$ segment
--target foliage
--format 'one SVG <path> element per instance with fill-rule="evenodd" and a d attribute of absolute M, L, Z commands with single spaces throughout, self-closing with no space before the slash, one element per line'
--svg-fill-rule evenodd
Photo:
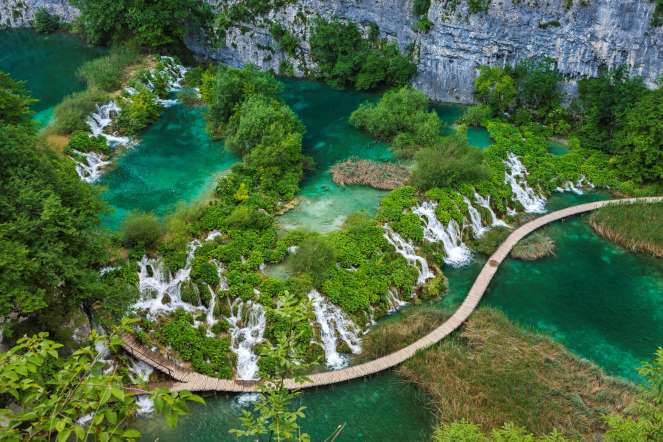
<path fill-rule="evenodd" d="M 395 44 L 382 41 L 374 41 L 363 37 L 356 24 L 352 23 L 345 23 L 339 20 L 327 21 L 319 17 L 315 23 L 310 38 L 311 56 L 317 65 L 317 76 L 331 85 L 338 88 L 353 88 L 364 90 L 403 85 L 416 73 L 416 67 L 406 56 L 402 55 Z"/>
<path fill-rule="evenodd" d="M 663 182 L 663 87 L 653 91 L 645 92 L 631 107 L 620 116 L 619 128 L 615 135 L 614 143 L 616 148 L 616 154 L 614 159 L 615 165 L 622 176 L 640 183 L 649 182 Z"/>
<path fill-rule="evenodd" d="M 208 337 L 203 329 L 194 327 L 191 315 L 183 310 L 179 309 L 158 328 L 157 337 L 162 344 L 172 347 L 184 361 L 190 362 L 196 371 L 207 375 L 222 378 L 232 378 L 232 364 L 233 360 L 228 337 Z"/>
<path fill-rule="evenodd" d="M 29 111 L 25 107 L 21 116 L 19 107 L 13 112 L 3 113 L 0 122 L 0 248 L 0 315 L 5 316 L 11 312 L 24 316 L 47 308 L 62 312 L 87 300 L 102 298 L 104 290 L 95 267 L 106 258 L 105 241 L 98 231 L 98 215 L 102 207 L 94 189 L 79 180 L 69 162 L 58 157 L 50 150 L 41 146 L 29 121 Z M 0 90 L 0 97 L 8 96 L 5 88 L 8 83 L 12 95 L 25 93 L 12 82 L 4 81 Z M 19 96 L 15 101 L 21 103 L 30 103 L 29 96 Z M 58 327 L 56 322 L 46 327 Z"/>
<path fill-rule="evenodd" d="M 156 99 L 158 95 L 143 84 L 139 82 L 134 84 L 135 93 L 131 95 L 124 95 L 120 101 L 120 105 L 122 110 L 113 121 L 113 128 L 122 133 L 128 135 L 135 135 L 159 118 L 162 108 L 158 103 Z"/>
<path fill-rule="evenodd" d="M 0 124 L 10 124 L 14 125 L 21 124 L 28 124 L 32 117 L 32 113 L 30 106 L 37 101 L 29 96 L 24 82 L 14 80 L 10 75 L 4 72 L 0 71 Z"/>
<path fill-rule="evenodd" d="M 130 39 L 139 45 L 153 51 L 158 51 L 168 47 L 173 47 L 177 48 L 183 45 L 182 41 L 187 31 L 187 26 L 204 27 L 211 17 L 210 9 L 205 3 L 193 0 L 73 0 L 74 4 L 81 12 L 79 23 L 86 38 L 92 44 L 106 44 L 119 42 Z"/>
<path fill-rule="evenodd" d="M 87 62 L 80 67 L 77 73 L 78 77 L 84 80 L 89 88 L 96 88 L 108 92 L 112 92 L 119 89 L 125 80 L 125 71 L 128 66 L 134 63 L 138 60 L 139 55 L 137 51 L 126 45 L 113 47 L 108 55 Z"/>
<path fill-rule="evenodd" d="M 156 216 L 150 213 L 132 212 L 127 217 L 123 223 L 121 229 L 121 237 L 124 244 L 129 247 L 154 248 L 161 237 L 163 229 L 161 223 Z"/>
<path fill-rule="evenodd" d="M 221 136 L 225 125 L 235 111 L 236 107 L 253 95 L 259 95 L 265 98 L 276 98 L 281 90 L 281 86 L 272 75 L 259 71 L 254 65 L 248 65 L 241 69 L 219 66 L 203 73 L 200 87 L 203 101 L 208 105 L 208 117 L 209 132 L 214 136 Z"/>
<path fill-rule="evenodd" d="M 428 100 L 424 94 L 410 87 L 404 87 L 386 92 L 377 104 L 364 103 L 350 115 L 350 123 L 354 126 L 369 133 L 373 137 L 381 141 L 392 142 L 392 147 L 399 155 L 410 156 L 420 148 L 434 144 L 438 138 L 442 128 L 442 124 L 435 111 L 428 111 Z"/>
<path fill-rule="evenodd" d="M 488 120 L 490 120 L 493 114 L 492 109 L 487 105 L 477 105 L 466 108 L 463 114 L 459 121 L 461 123 L 471 127 L 477 127 L 484 126 Z"/>
<path fill-rule="evenodd" d="M 33 25 L 35 30 L 39 33 L 44 34 L 49 34 L 58 31 L 61 25 L 59 17 L 55 15 L 49 13 L 48 9 L 41 7 L 43 8 L 38 8 L 36 12 L 35 12 Z"/>
<path fill-rule="evenodd" d="M 483 434 L 477 425 L 463 421 L 449 424 L 445 424 L 436 429 L 432 441 L 435 442 L 502 442 L 506 441 L 513 442 L 570 442 L 570 440 L 564 437 L 555 431 L 548 435 L 537 437 L 524 428 L 508 423 L 505 424 L 501 427 L 491 430 L 489 434 Z"/>
<path fill-rule="evenodd" d="M 410 180 L 413 185 L 424 191 L 436 187 L 445 187 L 456 188 L 464 183 L 475 183 L 483 179 L 487 178 L 488 174 L 483 165 L 484 160 L 482 151 L 469 146 L 464 130 L 456 134 L 442 139 L 438 144 L 420 150 L 415 154 L 416 165 Z"/>
<path fill-rule="evenodd" d="M 278 23 L 273 23 L 270 29 L 270 33 L 275 40 L 279 43 L 284 52 L 290 56 L 294 56 L 296 53 L 296 51 L 299 47 L 299 42 L 297 38 L 282 25 Z"/>
<path fill-rule="evenodd" d="M 615 70 L 602 72 L 599 77 L 580 80 L 578 84 L 578 98 L 575 103 L 578 123 L 578 134 L 583 147 L 599 150 L 610 153 L 614 152 L 613 138 L 620 127 L 623 116 L 629 108 L 631 108 L 646 91 L 643 81 L 640 77 L 630 78 L 625 67 L 621 67 Z"/>
<path fill-rule="evenodd" d="M 290 264 L 294 271 L 302 273 L 306 273 L 310 274 L 316 284 L 318 284 L 327 277 L 328 274 L 334 266 L 336 261 L 336 251 L 326 240 L 318 236 L 310 236 L 302 241 L 299 245 L 297 251 L 290 259 Z"/>
<path fill-rule="evenodd" d="M 475 85 L 474 94 L 478 101 L 486 105 L 490 106 L 494 114 L 502 114 L 513 108 L 515 104 L 517 93 L 517 88 L 514 79 L 504 68 L 487 66 L 481 66 L 479 75 L 475 80 Z"/>
<path fill-rule="evenodd" d="M 71 134 L 66 150 L 73 150 L 84 153 L 93 151 L 103 153 L 108 153 L 109 149 L 106 140 L 103 136 L 99 136 L 95 137 L 84 131 L 77 131 Z"/>
<path fill-rule="evenodd" d="M 107 94 L 96 89 L 87 89 L 83 91 L 74 93 L 64 98 L 62 102 L 55 107 L 54 114 L 54 119 L 48 129 L 54 133 L 64 135 L 73 133 L 75 131 L 83 131 L 88 130 L 86 120 L 89 115 L 95 111 L 98 105 L 107 100 Z"/>
<path fill-rule="evenodd" d="M 414 15 L 418 16 L 422 16 L 427 15 L 429 9 L 431 4 L 431 0 L 414 0 L 413 5 L 413 11 Z"/>
<path fill-rule="evenodd" d="M 57 351 L 63 346 L 48 339 L 46 332 L 35 336 L 21 338 L 16 345 L 7 352 L 0 354 L 0 414 L 4 423 L 0 428 L 0 439 L 8 441 L 37 440 L 77 441 L 92 440 L 106 441 L 113 440 L 135 441 L 142 435 L 130 426 L 130 421 L 137 413 L 136 397 L 124 390 L 124 380 L 117 370 L 105 370 L 104 355 L 96 351 L 93 345 L 80 348 L 67 358 L 61 358 Z M 201 398 L 188 392 L 169 393 L 164 389 L 157 389 L 150 394 L 157 411 L 164 415 L 169 426 L 176 426 L 179 417 L 187 413 L 186 401 L 203 402 Z M 93 335 L 94 343 L 116 349 L 121 341 L 117 336 L 103 337 Z"/>

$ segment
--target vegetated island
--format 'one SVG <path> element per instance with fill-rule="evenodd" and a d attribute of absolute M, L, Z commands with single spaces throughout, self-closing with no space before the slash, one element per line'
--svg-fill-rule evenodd
<path fill-rule="evenodd" d="M 335 183 L 342 186 L 349 185 L 364 185 L 383 190 L 392 190 L 405 184 L 409 177 L 409 171 L 404 167 L 383 162 L 355 159 L 350 159 L 335 165 L 331 168 L 332 179 Z"/>
<path fill-rule="evenodd" d="M 646 253 L 659 257 L 663 257 L 663 203 L 635 203 L 633 204 L 618 204 L 605 207 L 594 212 L 588 219 L 588 223 L 600 235 L 632 251 Z"/>
<path fill-rule="evenodd" d="M 511 254 L 514 258 L 529 261 L 536 260 L 548 256 L 554 255 L 555 249 L 555 242 L 548 236 L 541 233 L 534 233 L 521 240 L 513 249 Z"/>

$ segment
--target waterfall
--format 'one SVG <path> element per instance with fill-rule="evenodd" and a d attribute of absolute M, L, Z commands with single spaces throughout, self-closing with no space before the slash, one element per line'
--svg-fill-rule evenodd
<path fill-rule="evenodd" d="M 398 294 L 393 288 L 389 288 L 387 293 L 386 298 L 388 309 L 388 313 L 393 313 L 395 312 L 404 306 L 408 304 L 408 303 L 399 298 Z"/>
<path fill-rule="evenodd" d="M 81 161 L 75 158 L 76 164 L 75 169 L 81 180 L 87 183 L 92 183 L 97 181 L 101 176 L 104 170 L 111 162 L 105 160 L 103 156 L 95 152 L 89 152 L 85 153 L 77 151 L 74 151 L 76 155 L 84 159 Z"/>
<path fill-rule="evenodd" d="M 99 136 L 103 136 L 107 141 L 108 146 L 112 148 L 118 145 L 127 145 L 130 143 L 130 139 L 126 137 L 112 135 L 105 133 L 105 129 L 111 125 L 113 116 L 121 112 L 120 108 L 115 101 L 110 101 L 102 105 L 98 105 L 96 111 L 88 116 L 86 121 L 93 137 Z"/>
<path fill-rule="evenodd" d="M 525 167 L 515 154 L 509 153 L 506 160 L 504 162 L 508 169 L 505 173 L 505 183 L 509 184 L 516 199 L 523 207 L 526 213 L 544 213 L 546 200 L 543 196 L 537 195 L 535 191 L 528 185 L 526 178 L 528 173 Z"/>
<path fill-rule="evenodd" d="M 585 175 L 581 175 L 576 184 L 571 181 L 566 181 L 562 186 L 558 186 L 554 191 L 561 192 L 572 192 L 578 195 L 582 195 L 585 193 L 582 189 L 583 185 L 594 189 L 594 185 L 586 179 Z"/>
<path fill-rule="evenodd" d="M 425 225 L 424 232 L 424 238 L 430 242 L 442 242 L 445 253 L 444 261 L 448 264 L 457 267 L 467 264 L 471 258 L 471 252 L 467 246 L 462 242 L 462 237 L 460 228 L 455 220 L 451 220 L 446 228 L 442 224 L 437 218 L 435 214 L 437 203 L 430 201 L 424 201 L 422 204 L 412 209 L 413 213 L 417 214 L 421 218 Z"/>
<path fill-rule="evenodd" d="M 492 209 L 490 205 L 490 195 L 485 198 L 479 194 L 475 192 L 474 195 L 475 201 L 482 207 L 488 210 L 491 217 L 491 227 L 503 227 L 508 228 L 509 226 L 507 223 L 497 217 L 495 213 Z"/>
<path fill-rule="evenodd" d="M 325 355 L 326 366 L 331 369 L 340 369 L 347 365 L 348 361 L 346 357 L 338 353 L 337 348 L 337 341 L 339 337 L 350 349 L 352 353 L 357 354 L 361 352 L 361 343 L 360 332 L 355 324 L 344 314 L 342 310 L 324 298 L 318 291 L 314 289 L 307 294 L 312 304 L 313 310 L 320 328 L 320 335 Z"/>
<path fill-rule="evenodd" d="M 397 253 L 404 257 L 409 264 L 417 268 L 418 274 L 417 285 L 419 286 L 425 283 L 429 279 L 434 277 L 434 275 L 430 269 L 427 262 L 424 258 L 417 255 L 414 246 L 408 241 L 403 238 L 396 232 L 387 225 L 384 225 L 384 236 L 391 245 L 395 248 Z"/>
<path fill-rule="evenodd" d="M 137 398 L 136 403 L 138 409 L 136 414 L 144 416 L 152 414 L 154 411 L 154 403 L 149 395 L 142 395 Z"/>
<path fill-rule="evenodd" d="M 147 310 L 147 319 L 153 319 L 160 314 L 175 311 L 178 307 L 192 313 L 206 310 L 206 307 L 194 306 L 181 300 L 180 284 L 189 279 L 193 258 L 197 249 L 202 244 L 197 239 L 188 244 L 188 251 L 185 266 L 173 275 L 166 272 L 161 259 L 151 259 L 144 255 L 139 264 L 139 289 L 141 297 L 133 307 L 137 310 Z M 167 294 L 169 299 L 166 303 L 162 302 Z"/>
<path fill-rule="evenodd" d="M 243 302 L 240 298 L 236 298 L 230 306 L 230 316 L 226 318 L 230 326 L 229 331 L 231 338 L 231 350 L 237 355 L 237 378 L 241 380 L 252 380 L 259 379 L 258 375 L 259 371 L 258 362 L 259 358 L 253 351 L 254 347 L 263 341 L 266 322 L 265 312 L 263 306 L 257 302 L 249 301 Z"/>
<path fill-rule="evenodd" d="M 132 358 L 130 364 L 128 368 L 129 377 L 132 383 L 136 384 L 143 383 L 147 383 L 150 377 L 154 370 L 151 366 L 146 363 L 142 361 L 138 360 Z"/>
<path fill-rule="evenodd" d="M 479 211 L 474 207 L 472 205 L 470 201 L 467 197 L 463 196 L 463 199 L 467 207 L 470 218 L 473 235 L 475 239 L 481 238 L 489 229 L 489 228 L 483 226 L 483 223 Z"/>

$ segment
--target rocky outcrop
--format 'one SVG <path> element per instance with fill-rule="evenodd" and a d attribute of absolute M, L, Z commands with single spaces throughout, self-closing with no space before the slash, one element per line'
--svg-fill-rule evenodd
<path fill-rule="evenodd" d="M 596 75 L 602 67 L 612 68 L 625 64 L 633 75 L 641 75 L 651 88 L 663 73 L 663 27 L 651 27 L 655 3 L 649 0 L 493 0 L 486 12 L 470 13 L 467 0 L 432 0 L 427 17 L 433 25 L 427 33 L 414 31 L 417 18 L 412 15 L 412 0 L 297 0 L 292 3 L 263 17 L 252 17 L 252 22 L 231 28 L 221 43 L 213 43 L 194 31 L 187 39 L 187 44 L 198 56 L 238 66 L 249 63 L 278 72 L 288 66 L 296 76 L 304 76 L 312 66 L 307 40 L 316 14 L 328 18 L 336 17 L 355 22 L 366 29 L 373 23 L 378 25 L 383 37 L 397 42 L 404 51 L 412 50 L 418 65 L 418 73 L 413 84 L 434 99 L 445 101 L 471 102 L 474 78 L 480 65 L 512 65 L 525 58 L 547 56 L 557 59 L 559 70 L 566 75 L 571 86 L 575 79 Z M 66 20 L 72 20 L 78 13 L 66 0 L 0 0 L 0 24 L 16 27 L 29 25 L 36 9 L 43 7 Z M 301 52 L 293 59 L 280 50 L 269 31 L 271 22 L 279 22 L 301 41 Z M 205 0 L 217 8 L 239 0 Z"/>
<path fill-rule="evenodd" d="M 355 22 L 367 28 L 370 23 L 378 24 L 383 37 L 396 41 L 404 51 L 413 48 L 419 71 L 413 83 L 432 98 L 445 101 L 471 102 L 473 82 L 480 64 L 511 65 L 530 57 L 550 56 L 558 61 L 558 69 L 571 80 L 596 75 L 602 67 L 614 68 L 625 63 L 633 74 L 642 76 L 652 88 L 663 71 L 663 28 L 650 26 L 655 3 L 645 0 L 508 0 L 492 1 L 487 12 L 470 14 L 467 1 L 433 0 L 427 16 L 433 26 L 427 33 L 414 31 L 416 19 L 412 13 L 412 0 L 299 0 L 294 3 L 267 15 L 265 20 L 256 19 L 256 23 L 231 29 L 220 47 L 215 47 L 192 35 L 188 40 L 189 47 L 200 56 L 235 65 L 253 63 L 264 69 L 280 70 L 287 58 L 269 34 L 269 22 L 278 21 L 302 41 L 302 55 L 300 60 L 290 60 L 296 75 L 303 75 L 308 67 L 312 66 L 306 41 L 316 14 L 326 18 L 337 17 Z"/>
<path fill-rule="evenodd" d="M 78 16 L 78 10 L 70 4 L 68 0 L 0 0 L 0 27 L 26 27 L 31 26 L 35 12 L 41 8 L 45 8 L 50 14 L 60 17 L 63 20 L 69 22 Z"/>

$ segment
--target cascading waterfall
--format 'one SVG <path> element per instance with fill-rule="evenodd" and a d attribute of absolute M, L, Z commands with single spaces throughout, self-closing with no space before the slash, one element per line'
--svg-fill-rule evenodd
<path fill-rule="evenodd" d="M 594 188 L 594 185 L 586 179 L 585 175 L 581 175 L 576 183 L 569 181 L 565 182 L 562 186 L 557 187 L 555 190 L 558 192 L 572 192 L 578 195 L 583 195 L 584 191 L 581 189 L 585 186 L 592 188 Z"/>
<path fill-rule="evenodd" d="M 407 302 L 400 299 L 397 292 L 393 288 L 389 288 L 387 293 L 386 298 L 388 309 L 388 313 L 393 313 L 395 312 L 404 306 L 408 304 Z"/>
<path fill-rule="evenodd" d="M 437 203 L 430 201 L 425 201 L 420 205 L 415 207 L 411 210 L 420 217 L 424 223 L 424 239 L 430 242 L 442 242 L 445 253 L 444 262 L 450 265 L 457 267 L 467 264 L 470 260 L 472 255 L 470 249 L 463 243 L 462 239 L 461 230 L 456 221 L 452 219 L 446 228 L 437 218 L 435 214 Z"/>
<path fill-rule="evenodd" d="M 121 109 L 115 101 L 108 101 L 110 102 L 98 106 L 96 111 L 88 116 L 86 121 L 93 137 L 101 136 L 105 138 L 109 147 L 113 148 L 119 145 L 128 145 L 131 140 L 127 137 L 118 136 L 105 133 L 105 129 L 111 125 L 113 116 L 120 113 Z"/>
<path fill-rule="evenodd" d="M 308 293 L 308 297 L 311 302 L 313 310 L 320 328 L 320 336 L 325 356 L 326 366 L 331 369 L 339 369 L 345 367 L 348 363 L 348 359 L 337 351 L 337 341 L 339 338 L 346 344 L 353 354 L 357 354 L 361 352 L 361 343 L 360 332 L 357 326 L 345 315 L 341 309 L 324 298 L 318 291 L 314 289 Z"/>
<path fill-rule="evenodd" d="M 95 183 L 101 176 L 105 168 L 111 164 L 111 161 L 106 161 L 103 156 L 95 152 L 89 152 L 85 153 L 77 151 L 74 152 L 78 158 L 73 158 L 76 163 L 75 168 L 76 171 L 81 180 L 87 183 Z"/>
<path fill-rule="evenodd" d="M 486 209 L 489 213 L 491 217 L 491 227 L 503 227 L 508 228 L 509 226 L 507 223 L 497 217 L 490 205 L 490 195 L 484 198 L 479 194 L 475 192 L 474 195 L 475 201 L 482 207 Z"/>
<path fill-rule="evenodd" d="M 417 255 L 413 244 L 403 238 L 396 232 L 387 225 L 384 225 L 384 236 L 391 245 L 395 248 L 397 253 L 404 257 L 409 264 L 417 268 L 418 272 L 417 285 L 419 286 L 424 284 L 429 279 L 433 278 L 434 274 L 430 269 L 426 260 L 422 257 Z"/>
<path fill-rule="evenodd" d="M 264 307 L 260 304 L 249 300 L 245 302 L 237 297 L 230 306 L 230 316 L 226 318 L 229 324 L 229 331 L 231 338 L 231 350 L 237 355 L 237 378 L 241 380 L 254 380 L 258 379 L 259 368 L 258 363 L 259 357 L 255 354 L 253 350 L 256 345 L 263 342 L 263 338 L 266 324 L 266 319 Z"/>
<path fill-rule="evenodd" d="M 490 228 L 484 227 L 479 211 L 472 205 L 470 200 L 467 197 L 463 196 L 464 203 L 466 204 L 470 218 L 473 235 L 475 239 L 481 238 Z"/>
<path fill-rule="evenodd" d="M 537 194 L 528 184 L 526 178 L 528 173 L 525 167 L 516 155 L 510 152 L 504 162 L 508 169 L 505 173 L 505 183 L 510 185 L 515 198 L 523 207 L 526 213 L 545 213 L 545 209 L 546 199 L 542 196 Z"/>
<path fill-rule="evenodd" d="M 202 244 L 197 239 L 188 244 L 188 251 L 185 266 L 172 275 L 165 271 L 162 260 L 149 258 L 144 255 L 139 264 L 139 289 L 141 297 L 133 307 L 137 310 L 146 310 L 148 319 L 153 319 L 160 314 L 174 311 L 181 308 L 191 313 L 208 310 L 204 307 L 195 306 L 182 301 L 180 291 L 181 283 L 188 280 L 195 251 Z M 163 303 L 165 295 L 168 295 L 169 302 Z"/>
<path fill-rule="evenodd" d="M 150 377 L 154 370 L 151 366 L 144 362 L 136 359 L 131 359 L 131 362 L 128 368 L 128 372 L 132 383 L 136 384 L 141 383 L 147 383 Z"/>

